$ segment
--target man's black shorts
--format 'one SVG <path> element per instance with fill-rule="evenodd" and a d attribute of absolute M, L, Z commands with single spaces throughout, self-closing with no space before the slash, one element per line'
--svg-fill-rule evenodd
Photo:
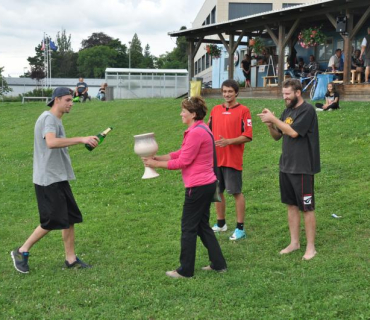
<path fill-rule="evenodd" d="M 74 198 L 68 181 L 62 181 L 46 186 L 40 186 L 35 184 L 35 188 L 39 211 L 41 228 L 48 230 L 68 229 L 73 224 L 82 222 L 82 216 L 80 211 Z"/>
<path fill-rule="evenodd" d="M 280 172 L 279 182 L 280 180 L 281 201 L 286 204 L 298 206 L 300 211 L 314 211 L 315 207 L 314 194 L 314 175 L 298 174 L 291 174 Z"/>

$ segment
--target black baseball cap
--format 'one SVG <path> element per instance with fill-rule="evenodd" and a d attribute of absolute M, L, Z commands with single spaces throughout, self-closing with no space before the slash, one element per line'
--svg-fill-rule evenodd
<path fill-rule="evenodd" d="M 50 102 L 47 105 L 50 107 L 52 107 L 54 103 L 54 101 L 56 97 L 60 97 L 68 95 L 72 95 L 72 90 L 66 87 L 57 87 L 53 92 L 52 98 Z"/>

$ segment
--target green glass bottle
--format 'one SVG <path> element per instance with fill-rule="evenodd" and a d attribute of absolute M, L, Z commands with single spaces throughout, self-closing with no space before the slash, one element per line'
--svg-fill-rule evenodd
<path fill-rule="evenodd" d="M 98 134 L 97 135 L 97 136 L 99 139 L 98 145 L 102 143 L 104 140 L 107 134 L 114 128 L 110 127 L 108 128 L 102 132 Z M 94 148 L 88 144 L 85 144 L 85 147 L 90 151 L 94 150 Z"/>

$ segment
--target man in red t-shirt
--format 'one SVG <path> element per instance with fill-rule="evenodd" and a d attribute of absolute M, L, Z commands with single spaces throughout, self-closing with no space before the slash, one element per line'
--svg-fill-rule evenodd
<path fill-rule="evenodd" d="M 244 143 L 252 141 L 252 122 L 250 112 L 248 108 L 238 103 L 236 99 L 240 88 L 235 80 L 227 80 L 223 82 L 221 89 L 223 97 L 225 101 L 222 105 L 218 105 L 213 108 L 211 112 L 208 124 L 214 136 L 215 140 L 217 159 L 217 165 L 219 170 L 220 192 L 222 201 L 216 204 L 217 222 L 213 227 L 214 232 L 226 231 L 227 227 L 225 218 L 226 210 L 225 198 L 223 194 L 225 190 L 235 198 L 237 221 L 236 228 L 229 240 L 237 240 L 246 238 L 246 234 L 244 230 L 245 204 L 245 200 L 242 192 L 242 172 Z"/>

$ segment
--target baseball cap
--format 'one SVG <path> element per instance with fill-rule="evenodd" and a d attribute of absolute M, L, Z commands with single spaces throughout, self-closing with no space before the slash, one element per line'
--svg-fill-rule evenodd
<path fill-rule="evenodd" d="M 52 107 L 54 103 L 54 101 L 56 97 L 60 97 L 68 95 L 72 95 L 72 91 L 69 88 L 65 87 L 57 87 L 53 92 L 51 101 L 47 104 L 50 107 Z"/>

